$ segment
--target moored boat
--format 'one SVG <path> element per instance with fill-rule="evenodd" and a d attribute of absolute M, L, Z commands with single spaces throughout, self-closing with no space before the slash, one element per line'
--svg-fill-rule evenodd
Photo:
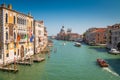
<path fill-rule="evenodd" d="M 98 64 L 102 67 L 108 67 L 108 65 L 106 61 L 102 59 L 97 59 Z"/>
<path fill-rule="evenodd" d="M 112 49 L 108 52 L 115 55 L 120 54 L 120 51 L 117 51 L 116 49 Z"/>
<path fill-rule="evenodd" d="M 77 42 L 74 44 L 76 47 L 80 47 L 81 45 L 82 44 Z"/>

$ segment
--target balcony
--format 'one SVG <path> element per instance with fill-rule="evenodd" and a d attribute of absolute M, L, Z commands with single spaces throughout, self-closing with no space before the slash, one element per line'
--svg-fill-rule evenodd
<path fill-rule="evenodd" d="M 27 42 L 27 40 L 25 39 L 20 39 L 20 42 Z"/>

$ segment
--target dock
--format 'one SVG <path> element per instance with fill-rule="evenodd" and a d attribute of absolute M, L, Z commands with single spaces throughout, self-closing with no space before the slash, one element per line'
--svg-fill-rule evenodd
<path fill-rule="evenodd" d="M 50 48 L 46 48 L 42 50 L 41 53 L 46 53 L 50 52 Z"/>
<path fill-rule="evenodd" d="M 41 62 L 45 60 L 45 58 L 35 58 L 34 57 L 33 62 Z"/>
<path fill-rule="evenodd" d="M 5 71 L 7 71 L 10 72 L 8 71 L 13 72 L 18 72 L 18 69 L 11 68 L 5 67 L 0 67 L 0 70 Z"/>

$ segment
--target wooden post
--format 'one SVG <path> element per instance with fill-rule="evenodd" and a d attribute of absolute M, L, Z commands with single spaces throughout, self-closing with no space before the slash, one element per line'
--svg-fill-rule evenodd
<path fill-rule="evenodd" d="M 16 63 L 16 58 L 14 56 L 14 70 L 18 69 L 17 68 Z"/>

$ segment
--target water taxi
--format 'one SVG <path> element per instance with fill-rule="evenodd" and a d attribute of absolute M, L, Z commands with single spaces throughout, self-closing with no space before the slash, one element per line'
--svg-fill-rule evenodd
<path fill-rule="evenodd" d="M 65 46 L 66 44 L 66 42 L 63 42 L 62 45 Z"/>
<path fill-rule="evenodd" d="M 98 64 L 102 67 L 108 67 L 108 65 L 106 61 L 102 59 L 97 59 Z"/>
<path fill-rule="evenodd" d="M 81 46 L 81 43 L 75 42 L 74 46 L 79 47 Z"/>
<path fill-rule="evenodd" d="M 119 51 L 115 49 L 112 49 L 108 52 L 115 55 L 120 54 L 120 51 Z"/>

